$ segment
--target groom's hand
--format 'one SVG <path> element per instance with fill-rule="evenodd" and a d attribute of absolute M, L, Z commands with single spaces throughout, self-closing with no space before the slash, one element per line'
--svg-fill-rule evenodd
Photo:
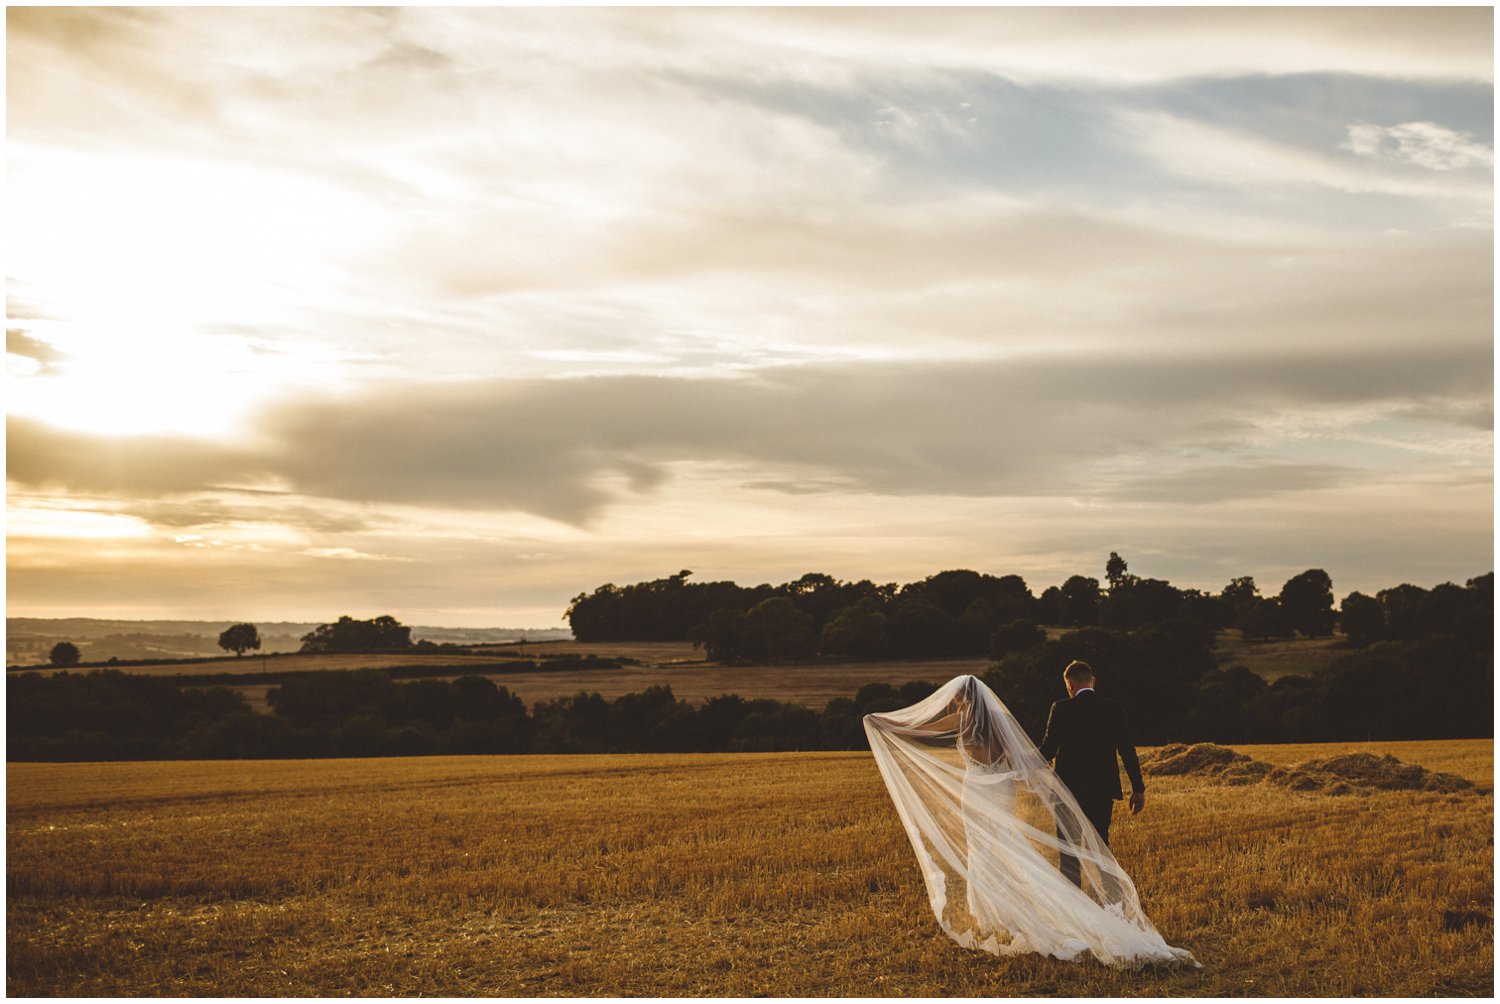
<path fill-rule="evenodd" d="M 1145 801 L 1145 795 L 1144 791 L 1135 791 L 1130 795 L 1129 803 L 1132 814 L 1138 814 L 1144 809 Z"/>

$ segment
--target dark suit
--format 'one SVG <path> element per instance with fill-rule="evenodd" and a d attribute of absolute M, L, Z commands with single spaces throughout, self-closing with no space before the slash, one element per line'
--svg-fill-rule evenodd
<path fill-rule="evenodd" d="M 1134 792 L 1145 791 L 1139 763 L 1122 708 L 1115 702 L 1098 696 L 1093 690 L 1084 690 L 1075 697 L 1056 702 L 1051 709 L 1045 735 L 1039 748 L 1044 758 L 1055 761 L 1055 772 L 1073 794 L 1084 814 L 1107 846 L 1114 800 L 1124 797 L 1116 757 L 1123 762 Z M 1078 861 L 1064 854 L 1059 868 L 1075 882 L 1079 882 Z"/>

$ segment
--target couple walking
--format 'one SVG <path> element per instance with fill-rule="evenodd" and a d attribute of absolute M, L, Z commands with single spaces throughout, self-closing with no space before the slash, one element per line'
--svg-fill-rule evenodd
<path fill-rule="evenodd" d="M 998 954 L 1034 952 L 1072 960 L 1087 953 L 1108 964 L 1197 963 L 1187 951 L 1167 945 L 1142 911 L 1133 883 L 1108 850 L 1108 837 L 1114 800 L 1124 797 L 1116 757 L 1123 761 L 1132 786 L 1131 810 L 1140 813 L 1146 800 L 1139 764 L 1120 705 L 1096 694 L 1092 669 L 1075 661 L 1063 673 L 1069 697 L 1053 705 L 1041 747 L 1036 746 L 993 692 L 974 676 L 960 676 L 909 709 L 865 716 L 865 727 L 875 758 L 919 862 L 933 911 L 941 927 L 960 944 Z"/>

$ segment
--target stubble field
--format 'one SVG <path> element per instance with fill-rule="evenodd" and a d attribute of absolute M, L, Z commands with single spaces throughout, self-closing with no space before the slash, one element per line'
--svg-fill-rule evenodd
<path fill-rule="evenodd" d="M 1241 748 L 1276 764 L 1364 748 L 1470 778 L 1485 790 L 1446 794 L 1400 791 L 1334 796 L 1262 785 L 1227 787 L 1193 776 L 1154 778 L 1146 814 L 1116 820 L 1114 846 L 1164 937 L 1195 952 L 1203 970 L 1134 972 L 1033 957 L 1001 959 L 957 947 L 939 931 L 929 912 L 914 859 L 868 753 L 447 758 L 323 761 L 8 765 L 7 990 L 11 995 L 928 995 L 1205 996 L 1490 995 L 1493 990 L 1493 742 L 1487 741 Z"/>

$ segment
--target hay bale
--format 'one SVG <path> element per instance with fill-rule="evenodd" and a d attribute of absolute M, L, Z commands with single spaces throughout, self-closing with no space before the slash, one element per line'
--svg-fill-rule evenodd
<path fill-rule="evenodd" d="M 1433 772 L 1415 764 L 1408 764 L 1389 754 L 1378 756 L 1372 753 L 1359 752 L 1308 761 L 1298 766 L 1299 770 L 1320 772 L 1338 777 L 1361 787 L 1377 790 L 1424 790 L 1447 792 L 1467 790 L 1473 788 L 1473 783 L 1456 775 Z"/>
<path fill-rule="evenodd" d="M 1216 775 L 1237 762 L 1249 762 L 1251 758 L 1230 749 L 1210 743 L 1201 743 L 1190 746 L 1175 744 L 1163 748 L 1141 764 L 1144 773 L 1159 775 Z"/>
<path fill-rule="evenodd" d="M 1445 793 L 1474 790 L 1474 783 L 1456 775 L 1434 772 L 1391 756 L 1359 752 L 1312 760 L 1293 766 L 1276 766 L 1214 743 L 1180 744 L 1167 745 L 1141 758 L 1143 773 L 1155 775 L 1196 776 L 1236 787 L 1265 782 L 1297 791 L 1344 795 L 1366 791 L 1421 790 Z"/>
<path fill-rule="evenodd" d="M 1271 764 L 1247 757 L 1242 760 L 1226 765 L 1218 776 L 1224 784 L 1239 786 L 1260 783 L 1274 769 Z"/>
<path fill-rule="evenodd" d="M 1297 768 L 1276 767 L 1267 773 L 1265 780 L 1295 791 L 1320 791 L 1325 785 L 1327 776 Z"/>

